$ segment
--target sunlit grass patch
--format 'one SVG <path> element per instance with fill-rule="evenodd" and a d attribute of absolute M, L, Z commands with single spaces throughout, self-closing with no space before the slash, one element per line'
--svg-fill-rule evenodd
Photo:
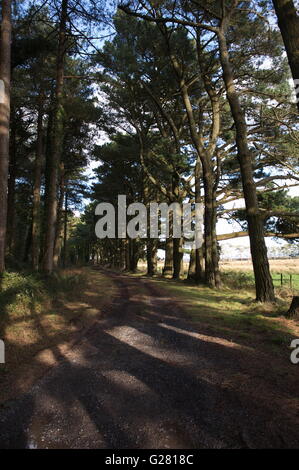
<path fill-rule="evenodd" d="M 25 366 L 29 367 L 36 355 L 42 350 L 54 348 L 58 345 L 69 341 L 73 333 L 87 326 L 100 311 L 100 307 L 105 300 L 111 298 L 114 283 L 108 277 L 98 273 L 93 273 L 90 269 L 82 270 L 73 269 L 57 272 L 51 276 L 45 277 L 39 274 L 26 272 L 21 273 L 13 272 L 8 272 L 4 274 L 0 296 L 0 338 L 5 341 L 6 351 L 6 365 L 0 365 L 0 382 L 9 374 L 14 376 L 19 368 Z M 0 400 L 2 397 L 1 386 L 0 388 Z"/>
<path fill-rule="evenodd" d="M 245 289 L 233 290 L 226 287 L 220 290 L 213 290 L 205 287 L 170 281 L 156 283 L 163 289 L 179 301 L 183 311 L 187 314 L 189 319 L 200 327 L 211 330 L 216 335 L 222 336 L 235 341 L 243 340 L 247 344 L 258 342 L 267 348 L 288 347 L 290 343 L 290 338 L 298 337 L 299 331 L 297 322 L 286 320 L 283 316 L 288 307 L 288 302 L 278 298 L 277 304 L 266 304 L 256 303 L 253 289 Z"/>

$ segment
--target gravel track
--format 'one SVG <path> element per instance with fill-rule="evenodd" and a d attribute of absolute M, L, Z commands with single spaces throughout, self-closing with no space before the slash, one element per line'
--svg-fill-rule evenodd
<path fill-rule="evenodd" d="M 123 449 L 145 448 L 149 449 L 186 448 L 299 448 L 298 376 L 285 378 L 277 375 L 275 369 L 249 348 L 209 335 L 189 321 L 178 302 L 168 297 L 152 281 L 108 272 L 117 286 L 117 294 L 98 321 L 72 350 L 25 394 L 13 402 L 6 403 L 0 412 L 0 448 L 96 448 Z"/>

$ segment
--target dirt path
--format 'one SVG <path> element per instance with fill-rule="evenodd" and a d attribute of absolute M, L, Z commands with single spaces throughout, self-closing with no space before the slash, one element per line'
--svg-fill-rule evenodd
<path fill-rule="evenodd" d="M 105 313 L 76 347 L 66 355 L 62 361 L 32 387 L 29 393 L 6 405 L 0 412 L 0 448 L 191 448 L 228 448 L 299 447 L 298 376 L 288 377 L 287 384 L 283 372 L 279 377 L 271 364 L 248 348 L 200 332 L 184 315 L 179 304 L 166 296 L 150 281 L 111 273 L 119 292 Z"/>

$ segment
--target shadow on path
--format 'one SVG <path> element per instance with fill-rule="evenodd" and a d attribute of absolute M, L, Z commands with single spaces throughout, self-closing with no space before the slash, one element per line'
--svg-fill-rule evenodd
<path fill-rule="evenodd" d="M 4 408 L 0 413 L 0 448 L 111 448 L 115 449 L 134 448 L 294 448 L 299 447 L 299 432 L 297 395 L 286 391 L 282 379 L 273 374 L 270 366 L 253 360 L 252 352 L 244 346 L 204 335 L 185 320 L 179 306 L 166 297 L 161 296 L 149 282 L 110 273 L 119 289 L 112 305 L 76 348 L 64 357 L 63 361 L 34 386 L 29 393 Z M 142 282 L 143 293 L 138 290 Z"/>

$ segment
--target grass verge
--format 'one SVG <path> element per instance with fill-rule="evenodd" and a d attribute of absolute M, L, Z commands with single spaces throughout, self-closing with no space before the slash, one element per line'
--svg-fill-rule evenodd
<path fill-rule="evenodd" d="M 289 348 L 292 339 L 299 338 L 299 319 L 289 320 L 282 316 L 288 309 L 291 296 L 291 292 L 283 292 L 283 298 L 278 296 L 276 304 L 263 304 L 255 302 L 251 276 L 247 273 L 224 273 L 223 279 L 225 287 L 219 290 L 213 290 L 206 287 L 191 285 L 185 281 L 181 282 L 156 280 L 157 285 L 168 293 L 174 300 L 178 300 L 182 309 L 195 324 L 210 334 L 253 347 L 258 345 L 258 348 L 289 356 Z"/>
<path fill-rule="evenodd" d="M 0 366 L 0 402 L 25 390 L 35 377 L 42 375 L 43 369 L 53 364 L 66 349 L 77 333 L 86 328 L 101 311 L 102 306 L 111 296 L 113 287 L 111 280 L 100 273 L 87 269 L 60 271 L 47 279 L 35 273 L 6 272 L 2 281 L 2 288 L 0 294 L 0 337 L 5 343 L 6 364 Z"/>

